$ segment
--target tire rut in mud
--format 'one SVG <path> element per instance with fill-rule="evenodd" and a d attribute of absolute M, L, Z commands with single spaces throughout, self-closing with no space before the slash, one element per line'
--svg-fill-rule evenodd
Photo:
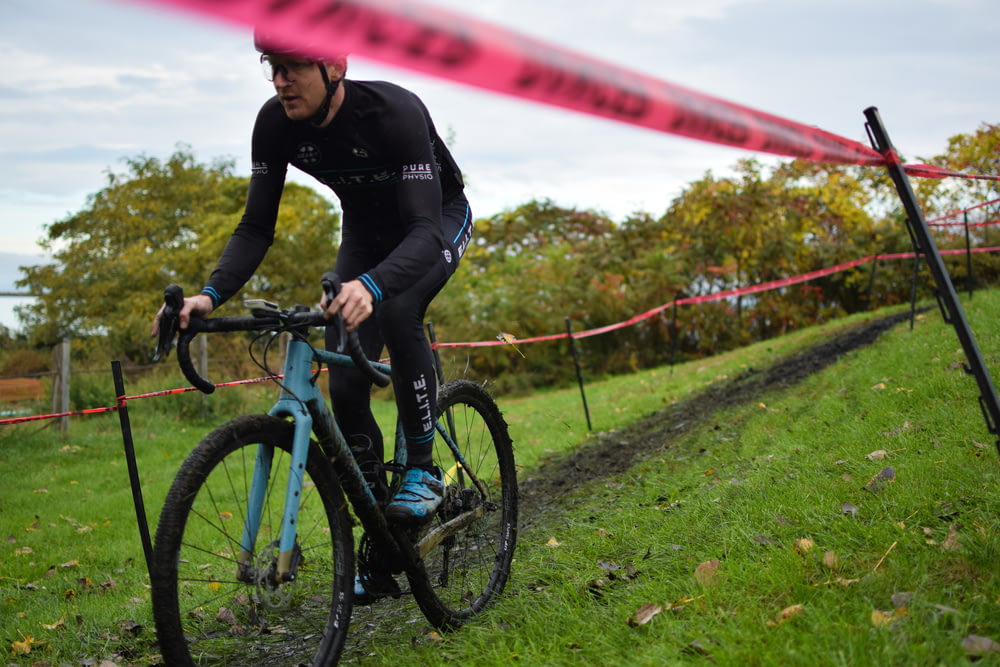
<path fill-rule="evenodd" d="M 756 400 L 767 391 L 786 389 L 793 386 L 830 365 L 845 354 L 873 343 L 881 334 L 912 317 L 909 310 L 863 322 L 824 341 L 789 356 L 764 369 L 749 368 L 735 378 L 714 384 L 702 391 L 645 417 L 624 429 L 602 435 L 571 453 L 546 462 L 520 483 L 522 520 L 522 528 L 526 528 L 533 519 L 559 507 L 559 498 L 581 484 L 625 471 L 641 459 L 668 446 L 671 441 L 709 418 L 722 407 L 730 407 Z"/>

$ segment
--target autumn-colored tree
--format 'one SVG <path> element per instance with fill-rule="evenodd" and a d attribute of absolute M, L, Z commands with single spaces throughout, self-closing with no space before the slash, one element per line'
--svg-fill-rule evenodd
<path fill-rule="evenodd" d="M 941 248 L 964 248 L 967 243 L 973 247 L 995 247 L 1000 245 L 1000 182 L 986 178 L 954 178 L 943 179 L 921 178 L 916 180 L 915 188 L 924 206 L 925 218 L 945 218 L 934 228 L 936 244 Z M 1000 124 L 983 123 L 975 132 L 952 136 L 944 153 L 928 158 L 920 158 L 923 162 L 975 176 L 1000 177 Z M 995 282 L 1000 276 L 1000 256 L 981 254 L 974 257 L 975 282 L 982 284 Z M 969 266 L 964 259 L 945 260 L 954 281 L 965 283 Z"/>
<path fill-rule="evenodd" d="M 25 268 L 20 285 L 41 296 L 24 313 L 35 341 L 47 344 L 69 337 L 79 340 L 74 349 L 85 355 L 88 339 L 92 345 L 106 345 L 119 358 L 138 362 L 148 360 L 150 322 L 162 300 L 163 287 L 175 282 L 189 292 L 200 289 L 242 213 L 248 179 L 232 176 L 232 162 L 198 163 L 188 150 L 180 149 L 164 161 L 149 157 L 129 158 L 125 174 L 108 173 L 107 187 L 90 196 L 84 210 L 50 225 L 42 245 L 53 257 L 52 263 Z M 258 288 L 271 299 L 314 303 L 318 298 L 318 278 L 332 263 L 339 219 L 329 202 L 309 189 L 289 183 L 279 218 L 279 238 L 250 288 Z"/>

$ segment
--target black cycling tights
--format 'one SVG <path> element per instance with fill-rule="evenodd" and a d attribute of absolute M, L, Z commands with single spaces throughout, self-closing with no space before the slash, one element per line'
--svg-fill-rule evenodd
<path fill-rule="evenodd" d="M 357 330 L 364 353 L 371 359 L 379 359 L 384 346 L 389 352 L 397 407 L 407 444 L 408 466 L 431 466 L 437 391 L 437 380 L 432 351 L 424 330 L 424 317 L 428 305 L 454 272 L 468 238 L 464 237 L 462 243 L 453 246 L 451 236 L 446 235 L 446 247 L 437 263 L 405 292 L 376 305 L 374 316 L 365 321 Z M 339 425 L 357 455 L 368 450 L 380 462 L 384 461 L 383 436 L 370 410 L 371 383 L 361 372 L 355 369 L 331 368 L 329 380 L 330 395 Z M 371 267 L 357 264 L 363 260 L 342 247 L 337 260 L 337 273 L 346 281 Z M 464 197 L 461 215 L 446 216 L 444 228 L 472 224 Z M 331 326 L 327 330 L 326 349 L 337 350 L 337 330 Z"/>

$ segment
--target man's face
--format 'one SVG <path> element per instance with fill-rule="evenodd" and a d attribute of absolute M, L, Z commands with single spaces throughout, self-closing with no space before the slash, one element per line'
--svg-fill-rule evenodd
<path fill-rule="evenodd" d="M 272 78 L 280 102 L 287 116 L 293 120 L 305 120 L 311 118 L 323 103 L 326 93 L 325 83 L 316 63 L 291 56 L 273 55 L 268 54 L 262 58 L 268 78 Z"/>

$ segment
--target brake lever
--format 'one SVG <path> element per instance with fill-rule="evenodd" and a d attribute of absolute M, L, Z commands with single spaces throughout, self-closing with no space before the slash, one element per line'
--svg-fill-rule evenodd
<path fill-rule="evenodd" d="M 158 340 L 152 359 L 154 363 L 158 362 L 167 357 L 173 345 L 173 341 L 179 330 L 179 314 L 184 302 L 183 289 L 174 283 L 164 289 L 164 301 L 165 305 L 160 320 Z"/>
<path fill-rule="evenodd" d="M 391 380 L 388 376 L 374 367 L 363 351 L 356 331 L 347 332 L 343 317 L 337 314 L 338 336 L 338 345 L 342 350 L 346 347 L 348 355 L 353 359 L 357 367 L 376 385 L 380 387 L 388 386 Z M 322 285 L 328 302 L 332 301 L 341 288 L 341 281 L 338 275 L 332 272 L 326 272 L 322 278 Z"/>

